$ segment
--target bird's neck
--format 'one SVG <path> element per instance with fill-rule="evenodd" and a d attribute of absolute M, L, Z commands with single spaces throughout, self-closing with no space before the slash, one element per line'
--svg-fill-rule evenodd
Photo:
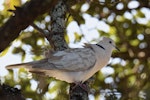
<path fill-rule="evenodd" d="M 96 52 L 96 55 L 98 58 L 109 59 L 112 53 L 112 49 L 106 46 L 100 45 L 101 44 L 97 44 L 95 45 L 91 45 L 92 49 L 93 47 L 94 52 Z"/>
<path fill-rule="evenodd" d="M 103 45 L 98 44 L 95 45 L 99 47 L 104 50 L 106 49 L 102 46 Z"/>

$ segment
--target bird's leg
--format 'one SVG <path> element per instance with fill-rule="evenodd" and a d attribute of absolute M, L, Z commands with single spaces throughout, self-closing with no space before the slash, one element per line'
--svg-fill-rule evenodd
<path fill-rule="evenodd" d="M 87 92 L 89 92 L 89 87 L 86 83 L 82 83 L 78 85 L 80 86 L 80 87 Z"/>
<path fill-rule="evenodd" d="M 83 83 L 81 82 L 78 82 L 70 84 L 69 96 L 69 100 L 88 100 L 88 95 L 89 93 L 87 89 L 83 87 L 87 87 L 86 86 L 82 86 Z M 84 85 L 86 85 L 85 83 Z"/>
<path fill-rule="evenodd" d="M 75 82 L 73 87 L 72 88 L 73 91 L 77 86 L 78 88 L 78 86 L 84 90 L 84 91 L 89 92 L 89 88 L 87 84 L 85 83 L 79 82 Z"/>

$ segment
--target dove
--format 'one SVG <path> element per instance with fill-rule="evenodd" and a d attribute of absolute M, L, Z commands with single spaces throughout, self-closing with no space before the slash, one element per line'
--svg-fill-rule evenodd
<path fill-rule="evenodd" d="M 19 68 L 23 67 L 29 70 L 29 72 L 56 78 L 56 79 L 70 83 L 76 83 L 80 82 L 82 83 L 89 79 L 91 77 L 102 68 L 107 65 L 108 62 L 111 56 L 113 50 L 115 49 L 119 50 L 112 39 L 106 37 L 102 37 L 100 41 L 96 44 L 85 44 L 85 47 L 83 48 L 75 48 L 71 49 L 71 48 L 61 51 L 49 51 L 49 53 L 47 53 L 46 58 L 42 59 L 42 60 L 24 63 L 11 65 L 6 66 L 7 69 Z"/>

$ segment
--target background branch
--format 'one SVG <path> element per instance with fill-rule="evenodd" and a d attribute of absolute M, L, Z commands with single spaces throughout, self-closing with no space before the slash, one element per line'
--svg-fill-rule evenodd
<path fill-rule="evenodd" d="M 12 12 L 14 12 L 14 16 L 11 16 L 4 25 L 0 27 L 0 52 L 2 52 L 13 40 L 17 38 L 20 32 L 26 28 L 32 23 L 33 23 L 34 19 L 38 17 L 38 16 L 43 14 L 47 12 L 56 4 L 58 0 L 31 0 L 31 1 L 26 3 L 21 7 L 16 7 L 16 10 Z"/>
<path fill-rule="evenodd" d="M 35 24 L 33 23 L 32 22 L 31 26 L 36 29 L 40 34 L 41 32 L 41 36 L 42 35 L 47 38 L 48 38 L 47 35 L 48 34 L 50 33 L 48 32 L 47 32 L 43 29 L 42 29 Z"/>

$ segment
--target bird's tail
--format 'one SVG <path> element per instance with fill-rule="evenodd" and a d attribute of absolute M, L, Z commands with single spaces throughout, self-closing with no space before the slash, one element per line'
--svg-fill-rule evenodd
<path fill-rule="evenodd" d="M 26 69 L 35 68 L 39 68 L 40 69 L 43 65 L 43 68 L 46 63 L 47 63 L 47 59 L 41 59 L 43 60 L 36 61 L 25 63 L 15 64 L 6 66 L 7 69 L 20 68 L 28 68 Z"/>
<path fill-rule="evenodd" d="M 45 59 L 41 59 L 43 60 L 36 61 L 25 63 L 23 63 L 11 65 L 6 66 L 7 69 L 20 68 L 26 68 L 29 72 L 34 73 L 41 75 L 46 75 L 45 71 L 46 73 L 46 70 L 50 70 L 53 69 L 53 64 L 51 64 L 49 63 L 47 58 Z"/>
<path fill-rule="evenodd" d="M 22 67 L 26 68 L 30 66 L 32 66 L 28 63 L 21 63 L 19 64 L 15 64 L 6 66 L 7 69 L 20 68 L 24 68 Z"/>

